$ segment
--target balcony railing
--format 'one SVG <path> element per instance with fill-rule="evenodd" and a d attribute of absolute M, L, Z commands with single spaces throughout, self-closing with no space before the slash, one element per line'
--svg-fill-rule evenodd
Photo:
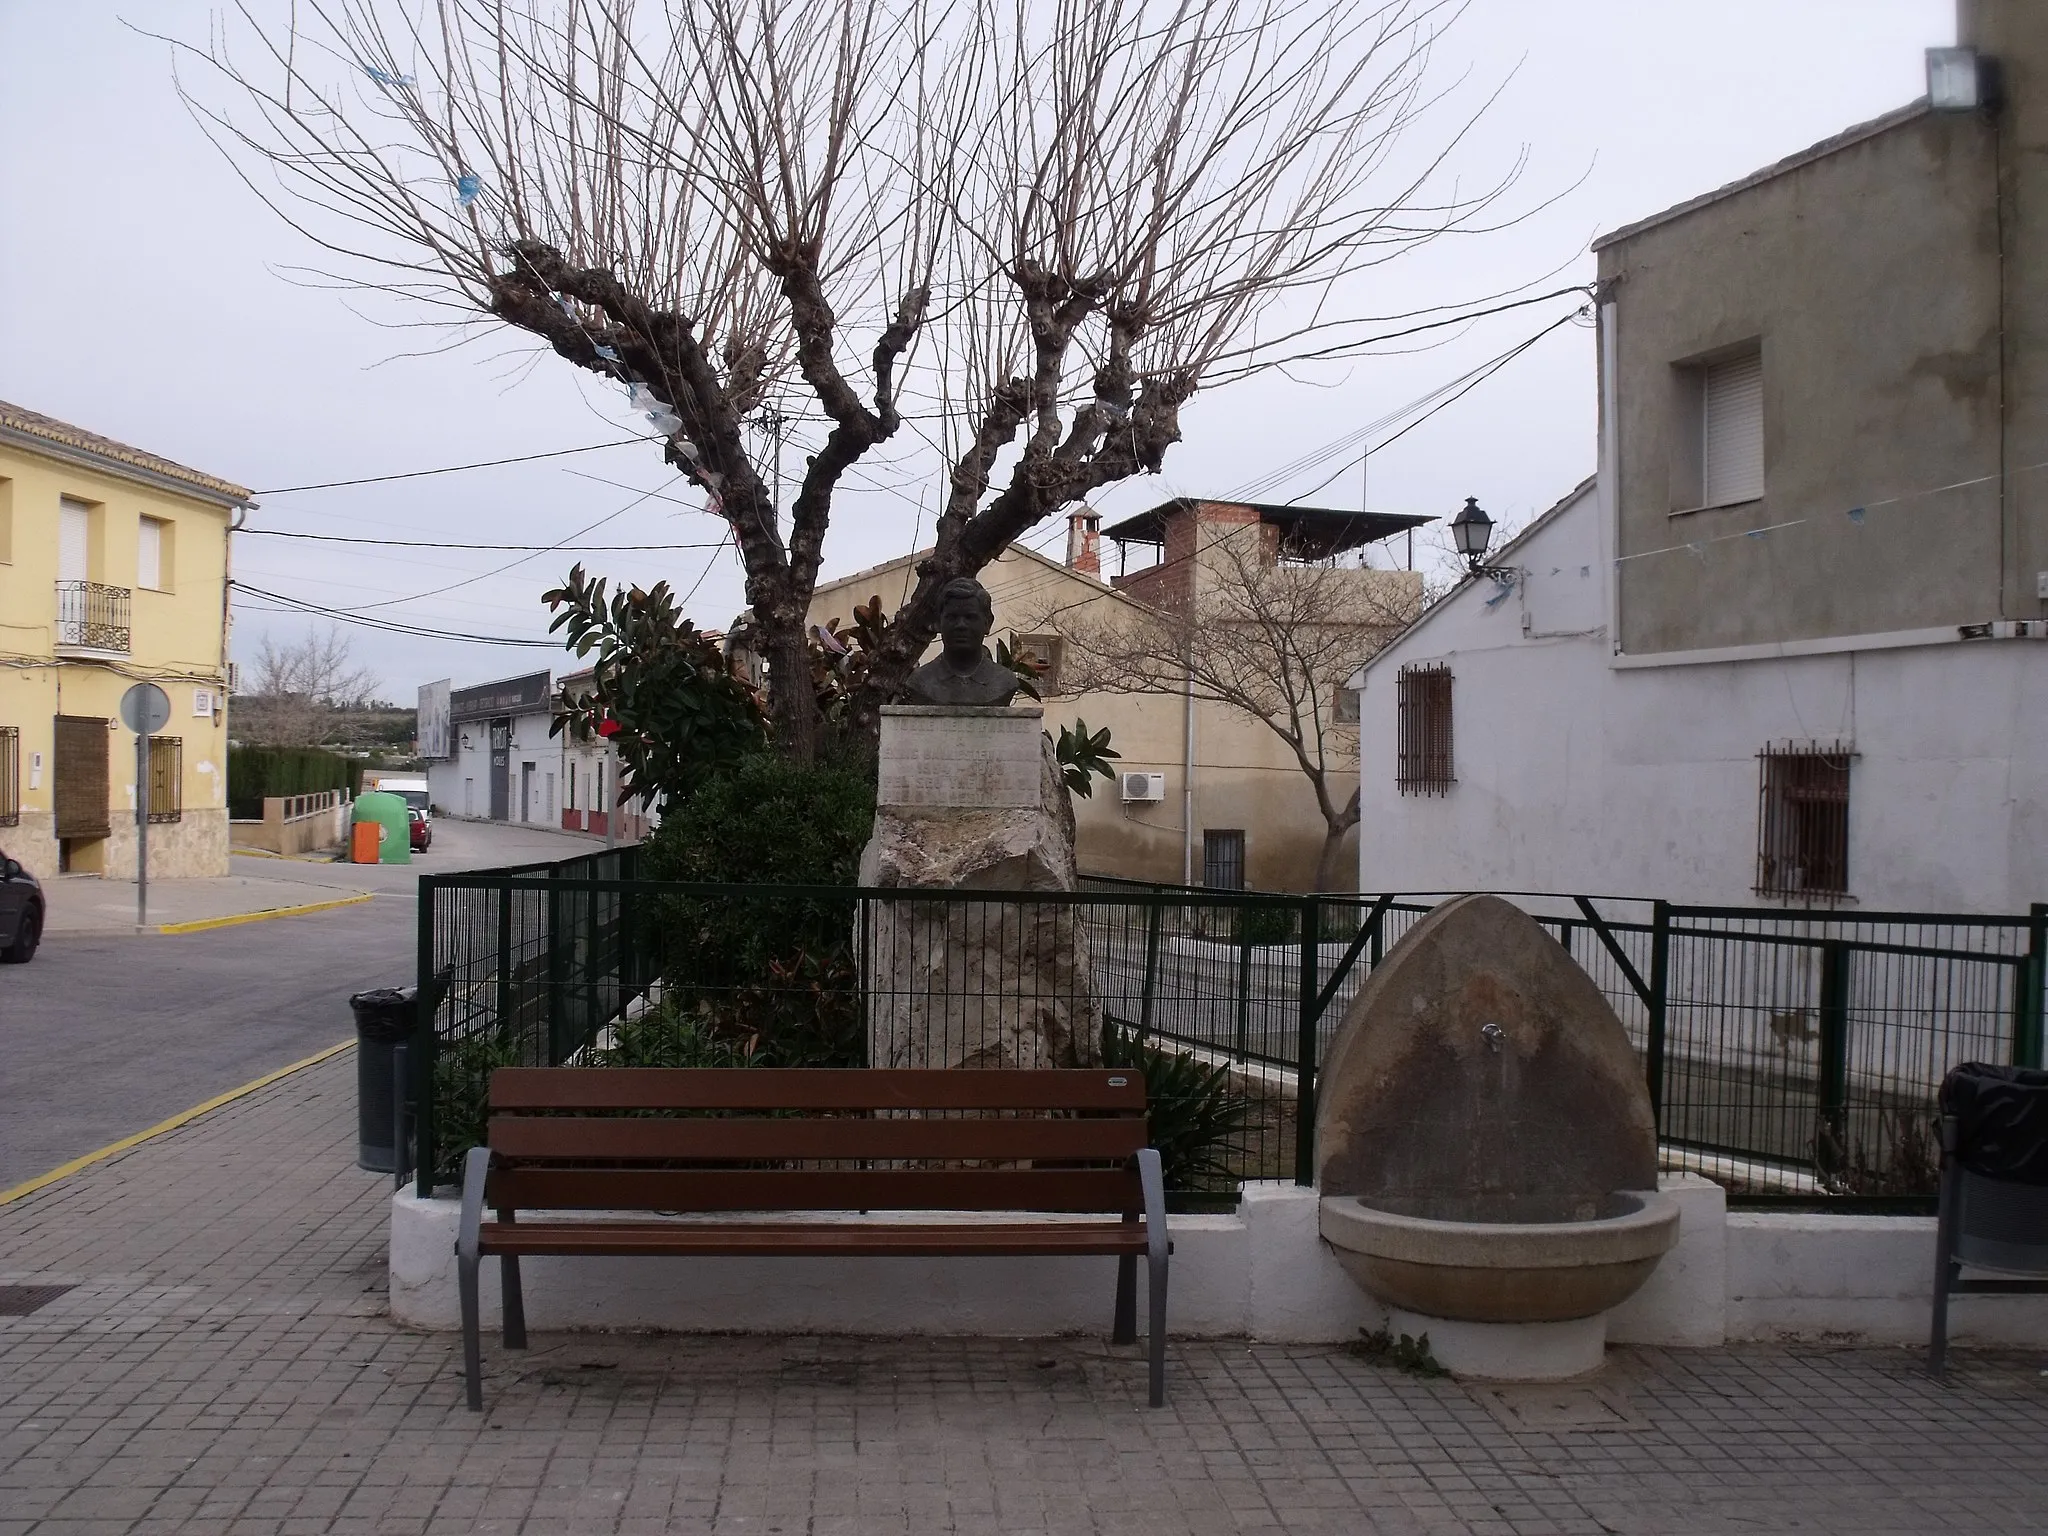
<path fill-rule="evenodd" d="M 131 589 L 87 581 L 58 581 L 58 646 L 128 654 L 131 648 L 130 629 Z"/>

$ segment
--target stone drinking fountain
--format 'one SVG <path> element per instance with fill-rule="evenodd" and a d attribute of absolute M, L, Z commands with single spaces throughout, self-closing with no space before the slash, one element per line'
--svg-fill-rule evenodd
<path fill-rule="evenodd" d="M 1657 1135 L 1640 1065 L 1619 1019 L 1589 977 L 1533 918 L 1501 898 L 1481 895 L 1450 900 L 1427 915 L 1391 950 L 1355 999 L 1326 1058 L 1318 1089 L 1320 1230 L 1353 1280 L 1389 1308 L 1391 1332 L 1429 1336 L 1431 1354 L 1456 1374 L 1503 1380 L 1557 1380 L 1598 1368 L 1604 1353 L 1607 1311 L 1637 1291 L 1678 1237 L 1679 1209 L 1657 1189 Z"/>

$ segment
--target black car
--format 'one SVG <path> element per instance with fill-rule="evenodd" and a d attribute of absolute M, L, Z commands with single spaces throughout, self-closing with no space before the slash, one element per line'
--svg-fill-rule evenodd
<path fill-rule="evenodd" d="M 41 887 L 35 876 L 13 859 L 0 852 L 0 946 L 0 963 L 25 963 L 32 959 L 38 947 L 44 924 L 45 902 Z"/>

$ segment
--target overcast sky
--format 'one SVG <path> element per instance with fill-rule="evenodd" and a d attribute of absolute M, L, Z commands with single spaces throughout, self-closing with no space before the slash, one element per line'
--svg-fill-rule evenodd
<path fill-rule="evenodd" d="M 251 529 L 542 546 L 615 513 L 586 543 L 710 544 L 721 529 L 687 488 L 632 503 L 671 482 L 654 448 L 636 447 L 434 478 L 288 495 L 281 488 L 601 443 L 637 428 L 618 391 L 550 357 L 527 369 L 509 347 L 402 357 L 418 341 L 365 321 L 344 294 L 292 281 L 309 248 L 240 184 L 176 99 L 168 49 L 123 23 L 203 42 L 211 8 L 191 0 L 0 0 L 0 54 L 11 66 L 0 114 L 0 397 L 262 491 Z M 1476 0 L 1440 46 L 1437 67 L 1477 91 L 1508 82 L 1467 147 L 1468 165 L 1508 165 L 1526 148 L 1523 203 L 1555 202 L 1511 229 L 1428 250 L 1359 299 L 1370 312 L 1459 300 L 1560 274 L 1544 288 L 1592 278 L 1594 236 L 1723 183 L 1923 93 L 1922 49 L 1953 41 L 1953 0 Z M 1592 334 L 1567 325 L 1371 461 L 1365 494 L 1374 508 L 1447 517 L 1471 494 L 1506 524 L 1539 513 L 1594 467 Z M 1545 311 L 1489 319 L 1440 348 L 1359 362 L 1309 385 L 1275 377 L 1193 400 L 1163 474 L 1109 490 L 1097 503 L 1113 519 L 1174 495 L 1223 495 L 1437 388 L 1547 323 Z M 260 535 L 237 539 L 236 576 L 282 594 L 475 635 L 542 638 L 547 626 L 537 595 L 566 571 L 569 557 L 510 553 L 368 548 Z M 384 695 L 410 702 L 417 684 L 445 676 L 464 684 L 558 664 L 560 653 L 350 630 Z M 701 625 L 723 627 L 744 605 L 738 561 L 713 549 L 579 556 L 592 568 L 644 583 L 667 577 Z M 827 548 L 827 579 L 910 549 L 919 484 L 843 498 Z M 235 653 L 246 662 L 263 634 L 290 639 L 310 621 L 237 598 Z M 1308 501 L 1356 508 L 1363 488 L 1350 470 Z M 1273 498 L 1304 496 L 1336 462 L 1293 478 Z M 259 17 L 282 14 L 286 0 L 249 0 Z"/>

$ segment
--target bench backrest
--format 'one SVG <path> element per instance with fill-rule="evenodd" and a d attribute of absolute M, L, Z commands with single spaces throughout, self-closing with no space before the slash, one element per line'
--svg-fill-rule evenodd
<path fill-rule="evenodd" d="M 488 1203 L 501 1209 L 621 1209 L 675 1211 L 898 1210 L 1010 1210 L 1138 1213 L 1143 1199 L 1131 1155 L 1147 1145 L 1145 1084 L 1136 1069 L 993 1070 L 504 1068 L 492 1073 Z"/>

